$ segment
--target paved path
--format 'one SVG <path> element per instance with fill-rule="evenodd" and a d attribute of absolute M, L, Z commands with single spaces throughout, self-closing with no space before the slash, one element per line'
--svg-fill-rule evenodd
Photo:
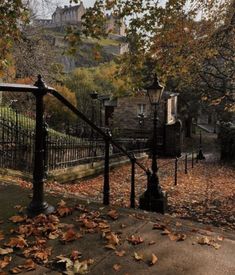
<path fill-rule="evenodd" d="M 41 265 L 37 266 L 36 270 L 25 273 L 29 275 L 34 274 L 62 274 L 60 269 L 56 266 L 52 264 L 56 256 L 63 254 L 66 256 L 70 255 L 73 250 L 79 250 L 82 254 L 82 259 L 93 259 L 94 263 L 89 267 L 89 274 L 99 275 L 106 274 L 130 274 L 170 274 L 175 275 L 179 274 L 200 275 L 235 275 L 235 236 L 234 232 L 223 232 L 218 228 L 212 227 L 208 228 L 200 224 L 184 220 L 178 220 L 166 215 L 164 216 L 153 213 L 148 213 L 138 210 L 116 209 L 119 215 L 117 219 L 113 220 L 106 213 L 111 209 L 98 204 L 86 205 L 87 211 L 78 210 L 74 211 L 72 215 L 60 219 L 60 223 L 73 225 L 76 231 L 81 231 L 81 225 L 78 221 L 78 217 L 82 215 L 90 215 L 99 214 L 99 219 L 105 220 L 110 225 L 111 231 L 115 233 L 118 237 L 119 242 L 116 247 L 116 250 L 112 250 L 105 248 L 107 241 L 101 231 L 95 229 L 93 233 L 84 233 L 82 238 L 66 244 L 62 244 L 59 240 L 49 240 L 47 245 L 53 247 L 49 263 L 45 266 Z M 0 183 L 0 198 L 1 204 L 0 211 L 1 229 L 4 233 L 6 239 L 12 237 L 10 230 L 14 225 L 7 219 L 16 213 L 15 205 L 29 205 L 31 191 L 22 189 L 17 186 Z M 12 257 L 13 259 L 6 271 L 20 264 L 25 260 L 20 251 L 16 250 Z M 142 238 L 143 242 L 136 245 L 131 244 L 128 240 L 132 235 Z M 46 200 L 55 205 L 61 198 L 46 194 Z M 170 240 L 170 237 L 174 238 L 173 232 L 186 235 L 177 235 L 187 237 L 183 241 Z M 78 203 L 83 204 L 85 203 L 72 198 L 64 199 L 72 206 Z M 154 224 L 160 225 L 167 228 L 170 232 L 157 229 L 153 230 Z M 158 258 L 156 264 L 151 266 L 150 264 L 153 252 Z M 210 240 L 211 245 L 202 245 L 197 242 L 200 240 Z M 121 257 L 116 255 L 115 251 L 125 251 L 125 255 Z M 138 261 L 134 258 L 134 254 L 143 258 Z M 1 245 L 2 248 L 6 240 L 2 240 Z M 217 250 L 212 244 L 219 245 Z"/>

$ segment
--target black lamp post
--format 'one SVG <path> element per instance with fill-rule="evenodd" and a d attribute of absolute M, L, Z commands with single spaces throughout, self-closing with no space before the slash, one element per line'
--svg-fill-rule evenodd
<path fill-rule="evenodd" d="M 98 98 L 98 94 L 95 90 L 94 92 L 90 93 L 90 96 L 92 100 L 92 106 L 91 115 L 91 119 L 92 123 L 94 123 L 94 119 L 95 111 L 94 101 Z M 91 138 L 93 139 L 94 134 L 93 129 L 92 127 L 91 132 Z"/>
<path fill-rule="evenodd" d="M 202 135 L 200 130 L 200 134 L 199 147 L 199 151 L 197 155 L 197 160 L 204 160 L 205 158 L 204 154 L 203 156 L 202 147 Z"/>
<path fill-rule="evenodd" d="M 167 206 L 167 201 L 166 196 L 161 189 L 158 176 L 157 174 L 158 170 L 157 161 L 157 108 L 159 105 L 163 91 L 164 87 L 160 85 L 156 75 L 155 75 L 153 83 L 150 86 L 146 87 L 148 98 L 149 96 L 150 103 L 154 108 L 153 131 L 152 154 L 152 168 L 148 178 L 148 184 L 147 189 L 144 193 L 140 198 L 139 202 L 140 208 L 144 210 L 158 212 L 164 214 L 166 210 Z"/>

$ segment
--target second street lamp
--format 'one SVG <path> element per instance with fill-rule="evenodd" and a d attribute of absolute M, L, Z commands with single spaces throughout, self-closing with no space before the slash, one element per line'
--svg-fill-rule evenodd
<path fill-rule="evenodd" d="M 147 190 L 144 193 L 140 198 L 139 202 L 140 208 L 144 210 L 158 212 L 163 214 L 166 210 L 167 206 L 167 202 L 166 195 L 162 191 L 160 186 L 159 179 L 157 174 L 158 170 L 157 161 L 157 112 L 162 95 L 164 87 L 160 85 L 156 75 L 155 74 L 154 80 L 152 84 L 146 88 L 150 103 L 154 109 L 153 127 L 152 152 L 152 171 L 149 173 Z"/>

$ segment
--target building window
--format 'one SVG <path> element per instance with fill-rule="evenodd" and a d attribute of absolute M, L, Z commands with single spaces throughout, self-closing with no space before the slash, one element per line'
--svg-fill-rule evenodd
<path fill-rule="evenodd" d="M 146 116 L 146 104 L 138 104 L 137 107 L 137 116 L 140 114 L 144 114 L 142 115 Z"/>

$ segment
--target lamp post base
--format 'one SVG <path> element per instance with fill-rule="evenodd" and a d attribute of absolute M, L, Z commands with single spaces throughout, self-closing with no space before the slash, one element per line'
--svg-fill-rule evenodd
<path fill-rule="evenodd" d="M 139 208 L 143 210 L 160 213 L 163 214 L 167 211 L 167 196 L 165 192 L 163 192 L 161 196 L 158 197 L 152 196 L 145 192 L 145 193 L 140 196 L 139 201 Z"/>
<path fill-rule="evenodd" d="M 200 149 L 198 154 L 196 158 L 198 160 L 205 160 L 205 156 L 203 154 L 202 150 Z"/>
<path fill-rule="evenodd" d="M 55 208 L 54 207 L 50 205 L 45 202 L 44 202 L 41 204 L 39 204 L 31 202 L 28 207 L 27 209 L 27 213 L 29 217 L 33 217 L 38 215 L 41 214 L 47 214 L 45 215 L 53 213 L 55 210 Z"/>

